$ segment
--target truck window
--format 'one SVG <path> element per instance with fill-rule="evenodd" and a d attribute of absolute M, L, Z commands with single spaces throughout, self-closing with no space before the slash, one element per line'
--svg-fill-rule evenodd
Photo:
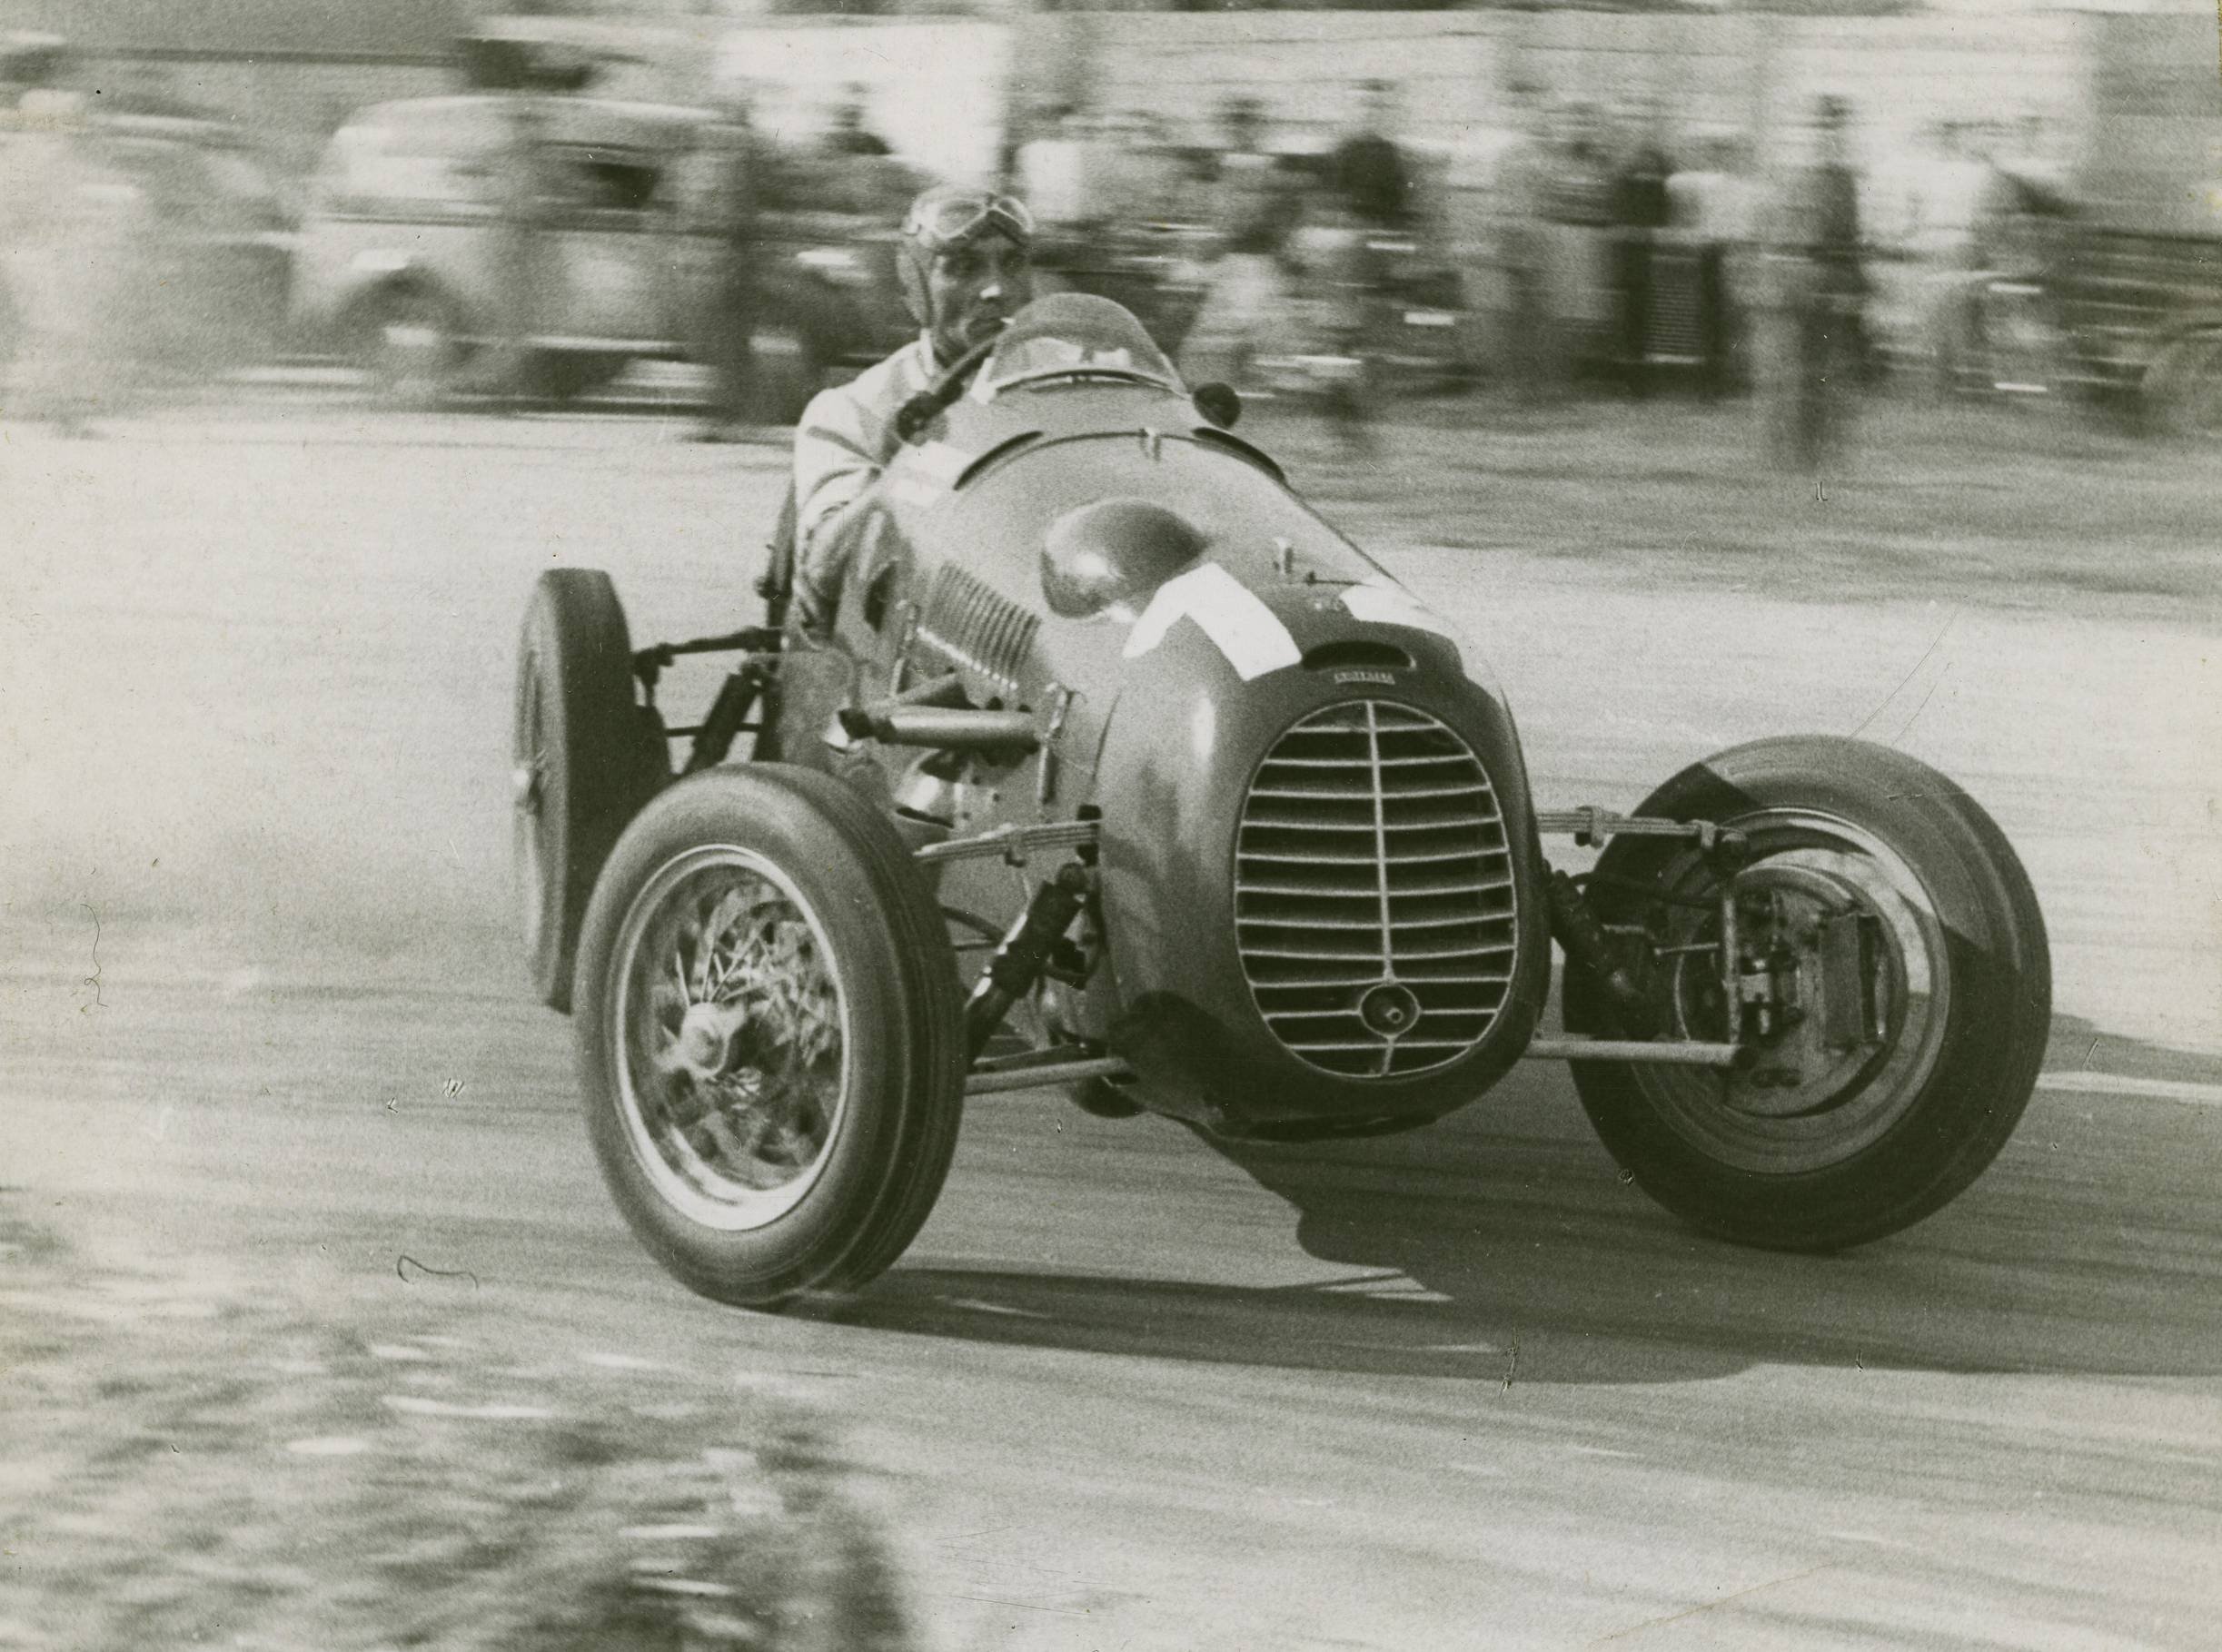
<path fill-rule="evenodd" d="M 498 133 L 482 123 L 470 128 L 453 121 L 424 121 L 421 123 L 383 122 L 342 129 L 332 141 L 312 187 L 319 204 L 334 214 L 413 219 L 484 216 L 499 194 Z"/>
<path fill-rule="evenodd" d="M 635 152 L 578 144 L 550 144 L 543 154 L 543 182 L 551 196 L 546 205 L 558 215 L 617 213 L 637 215 L 649 212 L 656 193 L 660 172 L 655 157 Z"/>

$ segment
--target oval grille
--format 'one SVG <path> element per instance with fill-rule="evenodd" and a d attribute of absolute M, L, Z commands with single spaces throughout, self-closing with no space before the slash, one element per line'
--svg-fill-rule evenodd
<path fill-rule="evenodd" d="M 1493 785 L 1471 747 L 1437 717 L 1399 704 L 1369 699 L 1335 705 L 1308 716 L 1283 733 L 1260 765 L 1245 802 L 1236 842 L 1236 914 L 1238 954 L 1261 1014 L 1283 1044 L 1310 1065 L 1342 1076 L 1386 1078 L 1425 1071 L 1453 1062 L 1484 1038 L 1503 1005 L 1515 964 L 1515 891 L 1511 851 Z"/>

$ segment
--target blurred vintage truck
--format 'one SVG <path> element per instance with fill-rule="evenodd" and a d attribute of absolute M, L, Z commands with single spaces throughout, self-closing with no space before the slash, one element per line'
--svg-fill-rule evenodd
<path fill-rule="evenodd" d="M 791 419 L 827 376 L 881 356 L 907 335 L 886 234 L 894 219 L 880 200 L 908 193 L 908 175 L 873 187 L 828 187 L 803 163 L 742 136 L 714 110 L 560 95 L 496 93 L 405 100 L 362 109 L 333 135 L 310 183 L 293 285 L 293 320 L 300 341 L 356 360 L 390 399 L 422 405 L 463 391 L 574 397 L 614 379 L 636 360 L 700 360 L 707 349 L 730 246 L 753 258 L 755 397 L 765 418 Z M 737 149 L 750 168 L 753 204 L 739 221 L 731 181 Z"/>

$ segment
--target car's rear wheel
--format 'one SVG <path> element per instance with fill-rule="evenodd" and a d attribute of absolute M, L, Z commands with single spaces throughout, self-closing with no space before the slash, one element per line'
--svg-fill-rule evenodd
<path fill-rule="evenodd" d="M 598 569 L 556 569 L 542 573 L 527 611 L 520 644 L 512 745 L 513 869 L 528 969 L 536 996 L 560 1012 L 570 1006 L 573 964 L 581 921 L 598 873 L 627 822 L 669 775 L 667 757 L 649 714 L 635 702 L 626 620 L 610 578 Z"/>
<path fill-rule="evenodd" d="M 589 913 L 579 962 L 578 1052 L 589 1131 L 606 1182 L 634 1233 L 672 1274 L 698 1292 L 743 1307 L 775 1308 L 803 1293 L 854 1291 L 892 1264 L 925 1222 L 947 1174 L 958 1131 L 967 1066 L 959 987 L 938 911 L 906 846 L 884 816 L 838 780 L 776 764 L 709 769 L 671 786 L 632 823 L 606 868 Z"/>

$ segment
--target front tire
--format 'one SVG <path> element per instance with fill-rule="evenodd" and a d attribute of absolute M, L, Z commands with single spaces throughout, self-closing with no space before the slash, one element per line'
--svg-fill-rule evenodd
<path fill-rule="evenodd" d="M 644 809 L 610 857 L 588 915 L 579 963 L 578 1056 L 590 1136 L 606 1182 L 631 1230 L 663 1266 L 694 1291 L 741 1307 L 775 1308 L 803 1293 L 854 1291 L 893 1264 L 930 1212 L 955 1150 L 967 1070 L 960 991 L 938 909 L 889 822 L 839 781 L 782 765 L 712 768 L 677 784 Z"/>
<path fill-rule="evenodd" d="M 2049 1034 L 2051 975 L 2044 922 L 2028 877 L 2002 833 L 1976 802 L 1935 769 L 1889 748 L 1840 738 L 1761 740 L 1684 769 L 1647 799 L 1638 813 L 1731 826 L 1748 836 L 1751 858 L 1734 874 L 1739 946 L 1757 1004 L 1733 1013 L 1719 981 L 1721 875 L 1687 840 L 1617 836 L 1599 862 L 1590 895 L 1604 923 L 1652 929 L 1651 985 L 1660 1017 L 1681 1037 L 1724 1039 L 1733 1015 L 1758 1057 L 1744 1072 L 1576 1061 L 1572 1076 L 1586 1112 L 1612 1155 L 1662 1204 L 1700 1228 L 1742 1243 L 1790 1251 L 1831 1251 L 1898 1232 L 1939 1209 L 1974 1181 L 2005 1144 L 2028 1103 Z M 1571 1031 L 1612 1033 L 1608 995 L 1584 971 L 1568 970 L 1564 1016 Z"/>

